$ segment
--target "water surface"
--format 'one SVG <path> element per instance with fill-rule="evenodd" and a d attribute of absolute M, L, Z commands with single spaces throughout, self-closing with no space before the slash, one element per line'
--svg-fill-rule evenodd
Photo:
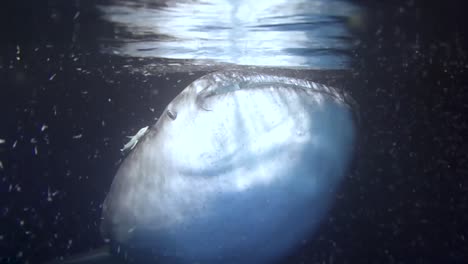
<path fill-rule="evenodd" d="M 260 0 L 256 1 L 214 0 L 205 1 L 171 1 L 155 3 L 144 1 L 113 1 L 99 6 L 103 19 L 111 23 L 115 29 L 110 36 L 101 38 L 102 52 L 131 57 L 144 57 L 188 60 L 199 65 L 205 65 L 210 63 L 310 69 L 341 69 L 348 68 L 353 41 L 349 28 L 359 18 L 359 9 L 354 5 L 346 1 L 317 0 L 313 1 L 301 0 Z"/>

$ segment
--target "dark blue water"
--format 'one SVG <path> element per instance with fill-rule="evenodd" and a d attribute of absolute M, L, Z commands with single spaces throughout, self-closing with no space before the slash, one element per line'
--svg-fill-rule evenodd
<path fill-rule="evenodd" d="M 468 133 L 467 105 L 468 95 L 468 58 L 465 8 L 463 1 L 324 1 L 104 1 L 25 1 L 2 5 L 0 48 L 0 263 L 39 263 L 88 251 L 105 245 L 99 233 L 101 206 L 117 168 L 124 156 L 119 150 L 140 128 L 153 123 L 173 97 L 194 80 L 209 72 L 220 69 L 244 69 L 307 79 L 345 89 L 357 101 L 360 119 L 355 160 L 340 189 L 334 197 L 333 206 L 314 235 L 292 253 L 283 263 L 463 263 L 468 261 L 468 233 L 465 227 L 468 220 L 468 149 L 465 138 Z"/>

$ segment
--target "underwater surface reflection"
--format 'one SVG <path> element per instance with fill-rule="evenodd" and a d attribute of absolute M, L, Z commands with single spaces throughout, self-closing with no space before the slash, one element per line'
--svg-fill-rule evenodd
<path fill-rule="evenodd" d="M 114 25 L 114 31 L 111 37 L 104 37 L 100 39 L 103 52 L 130 57 L 150 57 L 193 60 L 198 64 L 215 63 L 225 63 L 256 66 L 277 66 L 291 68 L 337 69 L 347 68 L 353 41 L 349 28 L 355 26 L 359 20 L 359 7 L 345 1 L 314 0 L 316 1 L 298 0 L 289 1 L 283 0 L 236 1 L 232 0 L 210 0 L 206 1 L 174 1 L 163 3 L 151 3 L 147 1 L 118 1 L 99 6 L 103 19 Z"/>

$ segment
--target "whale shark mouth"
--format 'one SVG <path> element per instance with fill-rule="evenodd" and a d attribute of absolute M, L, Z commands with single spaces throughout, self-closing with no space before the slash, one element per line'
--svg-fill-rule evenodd
<path fill-rule="evenodd" d="M 119 168 L 103 207 L 102 235 L 122 245 L 147 249 L 182 263 L 198 261 L 209 263 L 266 263 L 279 259 L 312 234 L 329 207 L 333 193 L 345 174 L 352 152 L 354 141 L 355 103 L 348 94 L 335 88 L 305 80 L 243 71 L 220 71 L 198 78 L 169 103 L 161 118 L 137 138 L 132 150 Z"/>

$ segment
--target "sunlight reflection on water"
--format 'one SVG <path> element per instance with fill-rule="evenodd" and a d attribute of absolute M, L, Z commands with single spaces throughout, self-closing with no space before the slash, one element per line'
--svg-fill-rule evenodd
<path fill-rule="evenodd" d="M 232 0 L 206 0 L 204 1 L 177 1 L 158 3 L 119 1 L 99 7 L 103 19 L 114 24 L 114 31 L 111 37 L 101 39 L 102 52 L 132 57 L 147 57 L 190 60 L 243 65 L 317 69 L 344 69 L 348 66 L 353 39 L 349 29 L 349 24 L 352 18 L 359 15 L 359 8 L 345 1 L 316 0 L 312 1 L 304 0 L 258 0 L 254 1 Z"/>

